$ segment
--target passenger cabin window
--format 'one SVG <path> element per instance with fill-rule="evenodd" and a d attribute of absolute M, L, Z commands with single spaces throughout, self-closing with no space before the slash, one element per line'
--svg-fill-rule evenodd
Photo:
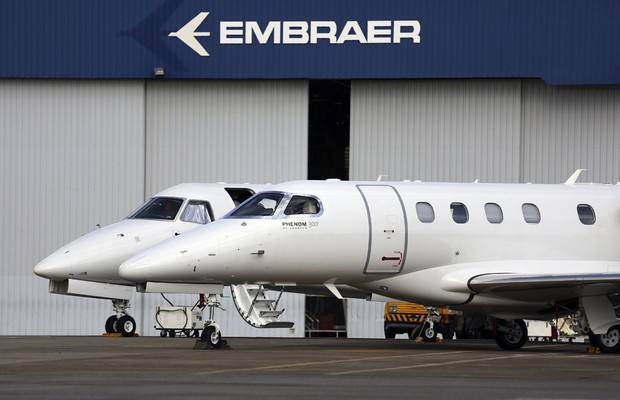
<path fill-rule="evenodd" d="M 270 216 L 274 215 L 276 209 L 284 195 L 281 193 L 272 193 L 269 192 L 265 193 L 259 193 L 233 211 L 230 215 L 232 217 L 266 216 Z"/>
<path fill-rule="evenodd" d="M 176 218 L 177 214 L 183 203 L 183 199 L 166 197 L 155 197 L 148 201 L 135 212 L 128 217 L 131 219 L 148 219 L 169 220 L 173 220 Z"/>
<path fill-rule="evenodd" d="M 194 200 L 190 200 L 188 203 L 181 216 L 182 221 L 195 223 L 202 224 L 206 224 L 211 221 L 208 211 L 208 206 L 207 202 L 203 201 Z"/>
<path fill-rule="evenodd" d="M 596 222 L 596 218 L 595 213 L 593 209 L 590 205 L 584 204 L 580 204 L 577 206 L 577 210 L 579 218 L 582 224 L 587 225 L 592 225 Z"/>
<path fill-rule="evenodd" d="M 466 206 L 462 203 L 455 202 L 450 205 L 450 206 L 452 217 L 454 221 L 455 222 L 459 224 L 463 224 L 468 222 L 468 211 Z"/>
<path fill-rule="evenodd" d="M 305 196 L 301 196 L 295 195 L 290 200 L 284 212 L 285 215 L 294 215 L 313 214 L 317 214 L 320 210 L 320 206 L 318 200 L 314 198 Z"/>
<path fill-rule="evenodd" d="M 526 223 L 532 224 L 538 224 L 541 220 L 541 216 L 539 210 L 537 206 L 531 203 L 523 203 L 522 208 L 523 216 Z"/>
<path fill-rule="evenodd" d="M 435 218 L 435 214 L 432 205 L 426 202 L 417 202 L 416 205 L 416 210 L 418 218 L 422 223 L 430 223 L 434 222 Z"/>
<path fill-rule="evenodd" d="M 503 222 L 503 212 L 501 208 L 498 204 L 494 203 L 486 203 L 484 207 L 485 211 L 486 217 L 489 223 L 494 224 L 499 224 Z"/>

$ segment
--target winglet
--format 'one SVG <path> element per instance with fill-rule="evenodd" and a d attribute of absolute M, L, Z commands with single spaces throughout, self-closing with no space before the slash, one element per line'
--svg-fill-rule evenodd
<path fill-rule="evenodd" d="M 564 184 L 569 185 L 573 185 L 578 179 L 583 171 L 586 171 L 586 169 L 577 169 L 566 181 Z"/>

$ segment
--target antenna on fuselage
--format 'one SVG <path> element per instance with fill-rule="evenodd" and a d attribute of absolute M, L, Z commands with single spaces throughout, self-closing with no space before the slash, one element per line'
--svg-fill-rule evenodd
<path fill-rule="evenodd" d="M 389 175 L 378 175 L 377 180 L 378 181 L 383 181 L 381 180 L 385 177 L 386 179 L 388 176 Z"/>
<path fill-rule="evenodd" d="M 586 171 L 586 169 L 577 169 L 566 181 L 564 184 L 569 185 L 573 185 L 578 179 L 583 171 Z"/>

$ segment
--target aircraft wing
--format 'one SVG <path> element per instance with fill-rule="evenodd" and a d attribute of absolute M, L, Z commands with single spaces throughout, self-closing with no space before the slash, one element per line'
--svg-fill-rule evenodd
<path fill-rule="evenodd" d="M 439 280 L 439 287 L 446 292 L 492 296 L 498 298 L 508 298 L 526 301 L 551 301 L 575 298 L 585 295 L 602 295 L 620 291 L 620 263 L 613 261 L 570 260 L 494 260 L 491 261 L 457 264 L 445 268 L 429 269 L 423 279 L 428 281 Z"/>
<path fill-rule="evenodd" d="M 566 274 L 528 274 L 506 273 L 492 273 L 475 276 L 469 280 L 468 286 L 473 292 L 480 293 L 496 293 L 532 290 L 558 289 L 576 287 L 582 287 L 588 285 L 603 285 L 609 289 L 609 284 L 616 285 L 620 285 L 620 273 Z"/>

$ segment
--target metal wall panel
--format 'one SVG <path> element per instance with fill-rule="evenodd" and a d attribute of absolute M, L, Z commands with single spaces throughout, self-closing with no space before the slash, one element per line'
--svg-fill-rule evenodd
<path fill-rule="evenodd" d="M 383 320 L 385 302 L 371 302 L 359 299 L 346 299 L 347 338 L 384 338 L 384 318 Z"/>
<path fill-rule="evenodd" d="M 484 80 L 449 80 L 443 81 L 353 81 L 351 87 L 351 153 L 350 179 L 376 179 L 378 175 L 386 175 L 390 180 L 417 179 L 428 181 L 472 181 L 476 179 L 486 182 L 518 182 L 518 165 L 520 158 L 520 81 Z"/>
<path fill-rule="evenodd" d="M 43 258 L 67 242 L 95 228 L 96 224 L 108 224 L 121 218 L 131 209 L 141 203 L 144 196 L 144 128 L 143 85 L 136 81 L 70 81 L 0 80 L 0 207 L 3 211 L 0 238 L 0 299 L 4 323 L 0 325 L 0 334 L 88 334 L 101 332 L 101 325 L 111 310 L 109 302 L 52 295 L 47 292 L 47 281 L 34 275 L 33 268 Z"/>
<path fill-rule="evenodd" d="M 307 178 L 308 81 L 148 81 L 147 86 L 147 126 L 149 134 L 147 140 L 147 191 L 153 192 L 183 181 L 210 182 L 214 181 L 270 183 Z"/>
<path fill-rule="evenodd" d="M 522 182 L 553 183 L 564 182 L 578 167 L 589 170 L 582 174 L 581 182 L 620 182 L 620 87 L 616 86 L 604 87 L 600 86 L 576 87 L 552 87 L 536 80 L 523 81 L 523 143 Z"/>

